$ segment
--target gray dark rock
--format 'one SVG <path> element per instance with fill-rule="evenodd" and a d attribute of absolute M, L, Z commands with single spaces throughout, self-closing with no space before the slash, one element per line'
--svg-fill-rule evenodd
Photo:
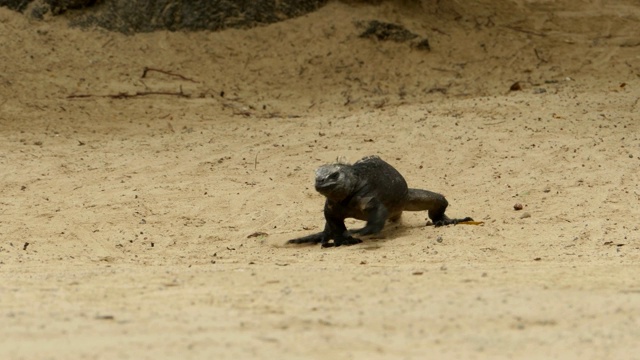
<path fill-rule="evenodd" d="M 327 0 L 192 0 L 188 1 L 172 0 L 0 0 L 0 5 L 40 18 L 49 12 L 54 15 L 66 13 L 72 25 L 85 27 L 96 26 L 125 33 L 148 32 L 156 30 L 209 30 L 214 31 L 226 28 L 247 28 L 280 21 L 305 14 L 315 10 L 325 4 Z"/>
<path fill-rule="evenodd" d="M 0 6 L 4 7 L 21 12 L 25 10 L 31 1 L 29 0 L 0 0 Z"/>
<path fill-rule="evenodd" d="M 362 38 L 367 38 L 374 39 L 378 41 L 392 41 L 401 43 L 403 42 L 412 41 L 412 45 L 416 50 L 430 51 L 431 49 L 428 39 L 424 38 L 420 38 L 420 36 L 408 30 L 404 26 L 392 23 L 382 22 L 377 20 L 373 20 L 366 23 L 366 28 L 359 36 Z"/>
<path fill-rule="evenodd" d="M 24 12 L 30 8 L 30 15 L 40 19 L 45 14 L 49 12 L 55 15 L 61 14 L 72 9 L 79 9 L 92 6 L 99 0 L 20 0 L 0 0 L 0 5 L 17 11 Z"/>
<path fill-rule="evenodd" d="M 371 20 L 364 32 L 360 34 L 360 37 L 367 38 L 374 38 L 381 41 L 392 40 L 390 41 L 401 42 L 411 40 L 419 36 L 411 32 L 404 27 L 398 24 L 382 22 L 375 20 Z"/>
<path fill-rule="evenodd" d="M 451 219 L 444 214 L 448 204 L 443 195 L 426 190 L 408 188 L 406 181 L 397 170 L 377 156 L 368 156 L 353 164 L 337 163 L 322 166 L 316 170 L 315 189 L 326 198 L 324 209 L 326 223 L 324 231 L 287 241 L 292 244 L 319 243 L 324 247 L 356 244 L 362 241 L 352 236 L 354 234 L 364 235 L 377 234 L 383 229 L 387 220 L 395 221 L 399 220 L 403 211 L 428 211 L 428 215 L 435 226 L 441 226 L 474 220 L 468 217 L 461 219 Z M 347 231 L 344 221 L 347 217 L 366 221 L 366 225 L 360 229 Z"/>

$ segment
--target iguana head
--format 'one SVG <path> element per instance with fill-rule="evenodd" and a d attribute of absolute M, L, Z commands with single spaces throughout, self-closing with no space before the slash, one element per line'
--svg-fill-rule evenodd
<path fill-rule="evenodd" d="M 353 191 L 356 185 L 357 180 L 350 165 L 341 163 L 337 163 L 320 166 L 315 173 L 315 189 L 320 193 L 329 199 L 339 201 L 350 195 Z"/>

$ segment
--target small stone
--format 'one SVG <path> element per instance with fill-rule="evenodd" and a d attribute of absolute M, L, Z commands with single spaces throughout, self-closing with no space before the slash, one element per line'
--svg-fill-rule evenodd
<path fill-rule="evenodd" d="M 521 203 L 517 203 L 513 206 L 514 208 L 514 210 L 518 211 L 523 209 L 523 205 Z"/>
<path fill-rule="evenodd" d="M 530 218 L 531 216 L 531 214 L 527 212 L 523 213 L 520 217 L 521 219 Z"/>

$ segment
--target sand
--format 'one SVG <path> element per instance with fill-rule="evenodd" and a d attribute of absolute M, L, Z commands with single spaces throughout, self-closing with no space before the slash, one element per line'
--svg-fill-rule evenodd
<path fill-rule="evenodd" d="M 564 1 L 450 3 L 420 7 L 414 1 L 373 4 L 332 2 L 310 15 L 254 29 L 193 33 L 160 32 L 127 36 L 102 30 L 69 28 L 64 17 L 36 21 L 0 8 L 0 296 L 0 359 L 250 359 L 441 359 L 492 358 L 640 359 L 640 203 L 640 50 L 640 8 L 632 1 Z M 446 194 L 450 216 L 472 216 L 484 225 L 426 226 L 427 213 L 405 213 L 400 224 L 389 224 L 381 235 L 351 247 L 287 246 L 285 241 L 323 228 L 322 197 L 313 190 L 313 169 L 339 157 L 351 161 L 376 153 L 402 172 L 410 185 Z M 419 51 L 409 44 L 358 38 L 373 19 L 397 23 L 430 40 L 431 51 Z"/>

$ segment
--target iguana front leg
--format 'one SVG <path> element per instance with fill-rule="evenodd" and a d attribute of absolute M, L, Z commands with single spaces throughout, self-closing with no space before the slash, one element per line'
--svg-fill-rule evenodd
<path fill-rule="evenodd" d="M 363 228 L 349 231 L 352 234 L 369 235 L 373 234 L 377 234 L 381 232 L 385 225 L 385 223 L 389 216 L 389 212 L 385 206 L 376 198 L 372 198 L 363 206 L 367 219 L 366 225 Z"/>
<path fill-rule="evenodd" d="M 316 233 L 302 237 L 289 240 L 287 243 L 292 244 L 316 244 L 320 243 L 324 247 L 331 247 L 345 245 L 350 245 L 357 244 L 362 242 L 362 240 L 350 236 L 349 232 L 345 231 L 341 233 L 335 233 L 327 229 L 332 227 L 327 223 L 323 232 Z M 332 238 L 334 241 L 332 244 L 330 241 Z"/>
<path fill-rule="evenodd" d="M 316 244 L 320 243 L 323 247 L 335 247 L 343 245 L 354 245 L 362 242 L 362 240 L 352 237 L 349 232 L 348 232 L 344 223 L 344 219 L 332 214 L 329 207 L 325 204 L 325 217 L 326 221 L 324 230 L 321 232 L 290 240 L 286 243 L 293 244 Z M 333 244 L 329 241 L 333 239 Z"/>
<path fill-rule="evenodd" d="M 335 217 L 325 211 L 326 224 L 325 228 L 325 232 L 329 234 L 326 240 L 321 243 L 323 247 L 337 247 L 343 245 L 352 245 L 357 244 L 363 242 L 360 239 L 352 237 L 349 231 L 347 231 L 343 218 Z M 333 239 L 333 243 L 328 242 L 331 239 Z"/>
<path fill-rule="evenodd" d="M 428 215 L 435 226 L 441 226 L 453 224 L 457 224 L 462 222 L 473 221 L 473 219 L 469 217 L 461 218 L 450 218 L 444 214 L 448 204 L 448 203 L 444 196 L 440 194 L 426 190 L 418 189 L 409 189 L 408 191 L 407 200 L 404 209 L 406 211 L 428 211 Z"/>

